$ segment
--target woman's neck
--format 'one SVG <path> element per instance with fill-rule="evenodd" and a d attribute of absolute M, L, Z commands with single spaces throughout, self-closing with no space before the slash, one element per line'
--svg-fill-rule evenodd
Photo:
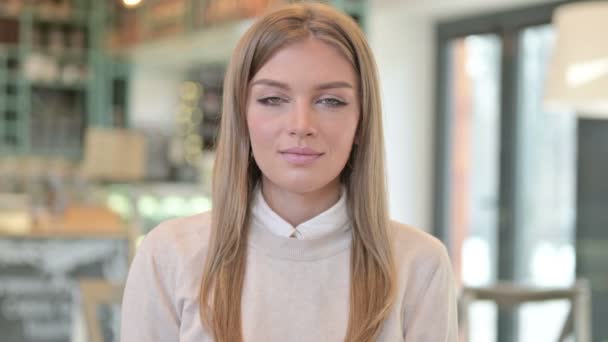
<path fill-rule="evenodd" d="M 271 209 L 295 228 L 299 225 L 322 213 L 333 206 L 340 199 L 341 193 L 341 186 L 339 180 L 337 179 L 320 189 L 313 191 L 300 193 L 281 188 L 264 177 L 262 180 L 262 193 L 266 202 Z"/>

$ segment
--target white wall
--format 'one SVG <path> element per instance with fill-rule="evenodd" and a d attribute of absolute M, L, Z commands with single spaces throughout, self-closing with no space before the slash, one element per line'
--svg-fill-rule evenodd
<path fill-rule="evenodd" d="M 510 9 L 549 1 L 527 0 L 372 0 L 367 25 L 369 40 L 376 57 L 380 73 L 383 94 L 385 135 L 387 150 L 387 173 L 391 216 L 397 220 L 427 230 L 431 230 L 433 207 L 432 209 L 434 137 L 434 79 L 435 41 L 434 34 L 435 24 L 438 19 L 447 19 L 503 9 Z"/>
<path fill-rule="evenodd" d="M 179 86 L 183 79 L 185 74 L 169 69 L 158 69 L 144 65 L 134 63 L 134 68 L 131 79 L 130 92 L 129 96 L 130 102 L 130 122 L 132 127 L 149 131 L 159 131 L 165 133 L 173 132 L 175 125 L 175 114 L 177 107 Z"/>
<path fill-rule="evenodd" d="M 433 44 L 432 25 L 429 18 L 419 17 L 405 17 L 401 12 L 394 12 L 389 9 L 383 9 L 372 12 L 368 22 L 370 42 L 377 59 L 382 88 L 389 197 L 390 212 L 394 219 L 425 229 L 430 229 L 430 222 L 428 218 L 431 188 L 432 126 L 432 110 Z"/>
<path fill-rule="evenodd" d="M 133 127 L 158 130 L 167 133 L 174 131 L 175 126 L 174 115 L 177 108 L 179 85 L 187 76 L 186 72 L 192 68 L 207 63 L 227 62 L 237 41 L 252 22 L 248 20 L 242 22 L 213 26 L 206 30 L 188 35 L 166 40 L 154 41 L 136 46 L 127 52 L 135 68 L 132 75 L 130 90 L 130 116 Z"/>

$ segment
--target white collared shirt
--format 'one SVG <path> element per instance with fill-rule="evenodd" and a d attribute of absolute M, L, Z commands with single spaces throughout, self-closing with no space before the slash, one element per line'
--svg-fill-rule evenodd
<path fill-rule="evenodd" d="M 346 188 L 342 186 L 340 199 L 334 205 L 322 213 L 295 227 L 286 221 L 270 208 L 263 195 L 259 184 L 254 191 L 252 206 L 251 210 L 252 214 L 252 223 L 260 225 L 269 230 L 276 235 L 289 238 L 304 239 L 316 239 L 341 229 L 349 223 L 349 219 L 346 200 Z"/>

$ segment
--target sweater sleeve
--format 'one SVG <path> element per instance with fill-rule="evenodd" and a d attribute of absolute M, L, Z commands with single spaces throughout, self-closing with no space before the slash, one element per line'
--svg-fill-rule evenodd
<path fill-rule="evenodd" d="M 172 298 L 175 287 L 175 255 L 171 251 L 170 244 L 171 240 L 166 227 L 158 227 L 148 234 L 138 249 L 130 268 L 124 292 L 121 313 L 121 342 L 145 341 L 152 342 L 178 341 L 180 323 L 178 314 Z"/>
<path fill-rule="evenodd" d="M 445 247 L 441 246 L 437 264 L 435 269 L 430 273 L 431 275 L 427 285 L 421 290 L 411 319 L 404 325 L 405 329 L 404 342 L 458 342 L 457 303 L 457 296 L 454 277 L 450 261 Z"/>

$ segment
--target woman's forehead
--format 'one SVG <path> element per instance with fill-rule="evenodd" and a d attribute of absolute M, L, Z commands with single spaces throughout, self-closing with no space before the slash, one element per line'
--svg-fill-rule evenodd
<path fill-rule="evenodd" d="M 251 80 L 252 85 L 261 79 L 267 79 L 276 81 L 283 84 L 287 84 L 295 82 L 303 82 L 319 86 L 326 84 L 341 82 L 349 84 L 354 88 L 357 82 L 356 73 L 350 61 L 346 58 L 334 47 L 329 44 L 313 38 L 310 38 L 305 40 L 290 44 L 280 49 L 272 55 Z"/>

